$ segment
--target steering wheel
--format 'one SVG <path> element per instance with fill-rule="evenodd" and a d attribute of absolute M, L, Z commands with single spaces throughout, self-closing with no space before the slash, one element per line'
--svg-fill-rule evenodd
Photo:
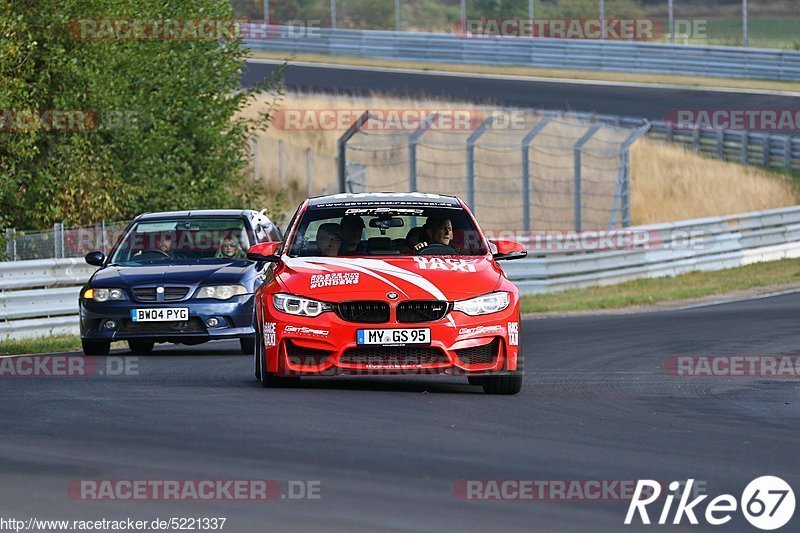
<path fill-rule="evenodd" d="M 147 250 L 143 250 L 138 254 L 134 257 L 140 258 L 145 255 L 150 254 L 155 254 L 160 255 L 166 258 L 171 258 L 170 254 L 167 253 L 159 249 L 145 249 Z"/>
<path fill-rule="evenodd" d="M 415 255 L 455 255 L 456 253 L 455 249 L 449 245 L 438 243 L 431 243 L 419 249 L 414 252 Z"/>

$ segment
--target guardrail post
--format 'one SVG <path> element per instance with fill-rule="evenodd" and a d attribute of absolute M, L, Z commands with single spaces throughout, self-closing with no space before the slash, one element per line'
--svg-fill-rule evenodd
<path fill-rule="evenodd" d="M 744 165 L 749 165 L 749 131 L 743 131 L 741 141 L 741 157 L 740 162 Z"/>
<path fill-rule="evenodd" d="M 724 157 L 724 130 L 719 130 L 717 133 L 717 145 L 716 150 L 718 158 L 723 159 Z"/>
<path fill-rule="evenodd" d="M 541 120 L 526 134 L 521 143 L 522 155 L 522 164 L 523 226 L 524 231 L 529 232 L 531 229 L 531 204 L 530 200 L 531 190 L 530 161 L 530 145 L 535 138 L 547 125 L 552 118 L 546 117 Z"/>
<path fill-rule="evenodd" d="M 474 214 L 476 213 L 475 194 L 474 156 L 474 150 L 475 144 L 478 139 L 492 123 L 495 117 L 491 116 L 483 120 L 482 124 L 470 135 L 467 141 L 467 205 Z"/>
<path fill-rule="evenodd" d="M 769 167 L 771 163 L 771 134 L 765 133 L 762 141 L 763 153 L 762 155 L 763 159 L 762 163 L 764 167 Z"/>
<path fill-rule="evenodd" d="M 573 149 L 574 153 L 574 228 L 576 232 L 580 232 L 582 225 L 582 172 L 581 168 L 582 150 L 584 146 L 600 128 L 602 124 L 595 124 L 578 140 Z"/>
<path fill-rule="evenodd" d="M 419 140 L 427 130 L 438 117 L 439 113 L 437 112 L 426 118 L 424 122 L 409 136 L 409 164 L 409 174 L 408 183 L 409 191 L 413 192 L 417 191 L 417 164 L 416 151 Z"/>
<path fill-rule="evenodd" d="M 337 172 L 339 192 L 343 193 L 347 192 L 346 181 L 347 174 L 346 145 L 348 141 L 352 138 L 371 117 L 370 111 L 365 111 L 345 132 L 337 141 Z"/>
<path fill-rule="evenodd" d="M 694 130 L 693 131 L 692 143 L 693 151 L 695 152 L 699 152 L 700 150 L 700 130 L 699 126 L 695 126 Z"/>

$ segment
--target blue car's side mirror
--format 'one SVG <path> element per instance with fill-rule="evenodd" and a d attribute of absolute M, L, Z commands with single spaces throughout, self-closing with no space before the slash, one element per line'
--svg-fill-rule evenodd
<path fill-rule="evenodd" d="M 105 254 L 100 251 L 94 251 L 85 255 L 85 262 L 90 265 L 101 267 L 105 261 Z"/>

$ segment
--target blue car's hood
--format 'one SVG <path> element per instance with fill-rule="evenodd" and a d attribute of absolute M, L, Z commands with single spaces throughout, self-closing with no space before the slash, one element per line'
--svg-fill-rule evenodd
<path fill-rule="evenodd" d="M 138 266 L 109 266 L 99 270 L 95 274 L 92 281 L 93 286 L 113 287 L 118 286 L 132 286 L 154 284 L 175 284 L 179 285 L 247 283 L 255 274 L 246 272 L 254 265 L 246 261 L 237 260 L 233 262 L 223 263 L 197 263 L 149 264 Z"/>

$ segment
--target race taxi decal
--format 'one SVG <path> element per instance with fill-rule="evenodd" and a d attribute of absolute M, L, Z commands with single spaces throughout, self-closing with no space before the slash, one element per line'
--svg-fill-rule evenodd
<path fill-rule="evenodd" d="M 511 346 L 518 346 L 518 322 L 508 322 L 508 344 Z"/>
<path fill-rule="evenodd" d="M 420 270 L 441 270 L 455 272 L 476 272 L 476 268 L 473 260 L 462 259 L 440 258 L 434 257 L 430 258 L 416 256 L 413 258 L 416 262 Z"/>
<path fill-rule="evenodd" d="M 498 325 L 491 326 L 480 326 L 468 328 L 460 328 L 458 335 L 461 336 L 484 335 L 489 334 L 502 334 L 503 330 L 502 326 Z"/>
<path fill-rule="evenodd" d="M 301 327 L 290 325 L 285 325 L 283 332 L 284 334 L 289 333 L 301 334 L 306 335 L 324 337 L 328 337 L 329 331 L 327 330 L 317 329 L 306 327 L 305 326 Z"/>
<path fill-rule="evenodd" d="M 264 341 L 265 347 L 272 347 L 276 346 L 276 323 L 272 322 L 265 322 L 263 330 Z"/>
<path fill-rule="evenodd" d="M 325 287 L 348 285 L 355 285 L 359 283 L 359 278 L 360 274 L 356 272 L 346 272 L 344 273 L 314 274 L 310 278 L 310 289 Z"/>

